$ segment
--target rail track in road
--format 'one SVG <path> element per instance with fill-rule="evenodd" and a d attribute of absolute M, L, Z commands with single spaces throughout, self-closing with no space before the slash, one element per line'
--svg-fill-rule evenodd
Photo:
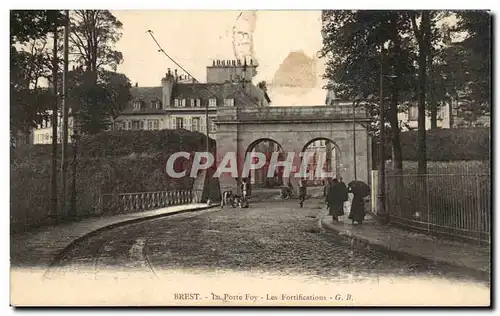
<path fill-rule="evenodd" d="M 163 232 L 164 227 L 158 223 L 170 220 L 181 221 L 209 213 L 219 211 L 219 208 L 212 208 L 188 213 L 174 214 L 124 225 L 119 227 L 114 227 L 101 229 L 97 232 L 93 232 L 81 238 L 64 249 L 58 256 L 46 272 L 44 277 L 49 279 L 54 277 L 59 274 L 92 273 L 94 279 L 98 279 L 101 270 L 137 269 L 148 273 L 155 278 L 159 278 L 147 252 L 148 246 L 148 242 L 157 235 Z"/>
<path fill-rule="evenodd" d="M 450 280 L 473 279 L 465 275 L 451 271 L 437 264 L 423 264 L 409 260 L 401 259 L 373 249 L 367 249 L 321 230 L 317 224 L 326 211 L 314 202 L 299 208 L 294 200 L 271 203 L 253 203 L 246 209 L 216 207 L 206 210 L 172 215 L 114 228 L 89 235 L 65 250 L 47 274 L 51 276 L 61 272 L 73 277 L 75 273 L 88 273 L 90 279 L 97 280 L 109 276 L 115 279 L 129 278 L 135 272 L 152 279 L 169 278 L 169 272 L 179 269 L 197 271 L 231 270 L 236 271 L 266 271 L 274 273 L 297 274 L 344 282 L 390 276 L 391 277 L 411 275 L 420 278 L 444 278 Z"/>

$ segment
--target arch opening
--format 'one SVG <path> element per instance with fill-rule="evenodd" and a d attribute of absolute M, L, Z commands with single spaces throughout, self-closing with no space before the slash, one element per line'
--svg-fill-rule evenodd
<path fill-rule="evenodd" d="M 324 137 L 319 137 L 313 139 L 306 143 L 302 149 L 302 156 L 300 160 L 301 166 L 307 152 L 309 154 L 306 171 L 306 176 L 303 178 L 306 182 L 307 186 L 313 187 L 318 186 L 322 186 L 327 179 L 329 173 L 332 179 L 341 176 L 341 154 L 338 145 L 331 139 Z"/>
<path fill-rule="evenodd" d="M 274 153 L 277 153 L 279 161 L 286 160 L 285 153 L 281 144 L 274 140 L 269 138 L 260 138 L 249 145 L 245 153 L 245 162 L 249 154 L 258 152 L 264 154 L 266 159 L 265 163 L 262 167 L 250 170 L 247 180 L 251 189 L 250 192 L 255 189 L 267 189 L 280 188 L 283 184 L 283 168 L 278 167 L 274 173 L 274 176 L 268 177 L 268 172 L 271 158 Z"/>

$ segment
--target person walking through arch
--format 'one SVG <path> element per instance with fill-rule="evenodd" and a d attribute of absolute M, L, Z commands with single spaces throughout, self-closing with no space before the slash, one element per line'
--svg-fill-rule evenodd
<path fill-rule="evenodd" d="M 306 186 L 305 180 L 304 180 L 301 178 L 300 178 L 298 183 L 299 187 L 299 193 L 300 207 L 303 207 L 304 202 L 306 198 L 307 189 Z"/>
<path fill-rule="evenodd" d="M 249 186 L 246 178 L 243 178 L 241 184 L 241 207 L 248 207 L 248 199 L 247 201 L 248 195 L 248 188 Z"/>

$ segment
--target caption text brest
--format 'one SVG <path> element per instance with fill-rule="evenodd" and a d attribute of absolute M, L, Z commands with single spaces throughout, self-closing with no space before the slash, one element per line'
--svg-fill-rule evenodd
<path fill-rule="evenodd" d="M 248 301 L 255 302 L 264 300 L 265 301 L 295 301 L 300 300 L 304 301 L 311 300 L 321 300 L 325 301 L 329 300 L 340 301 L 350 301 L 354 299 L 351 294 L 336 294 L 332 296 L 317 295 L 302 295 L 278 294 L 280 295 L 272 294 L 261 295 L 243 294 L 231 294 L 225 293 L 221 294 L 211 293 L 207 296 L 204 296 L 199 293 L 174 293 L 174 300 L 209 300 L 225 302 L 244 301 Z"/>

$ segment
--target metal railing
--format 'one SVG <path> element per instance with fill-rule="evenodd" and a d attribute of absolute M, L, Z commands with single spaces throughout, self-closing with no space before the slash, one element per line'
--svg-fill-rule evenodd
<path fill-rule="evenodd" d="M 201 190 L 176 190 L 174 191 L 137 192 L 135 193 L 104 194 L 100 194 L 99 205 L 100 214 L 107 213 L 139 212 L 170 206 L 197 203 L 201 203 L 202 194 Z"/>
<path fill-rule="evenodd" d="M 400 175 L 396 174 L 388 174 L 386 183 L 387 209 L 390 214 L 391 221 L 401 225 L 416 229 L 429 234 L 438 234 L 458 237 L 490 243 L 491 211 L 491 178 L 489 174 L 467 174 L 429 174 L 425 175 L 409 174 Z"/>

